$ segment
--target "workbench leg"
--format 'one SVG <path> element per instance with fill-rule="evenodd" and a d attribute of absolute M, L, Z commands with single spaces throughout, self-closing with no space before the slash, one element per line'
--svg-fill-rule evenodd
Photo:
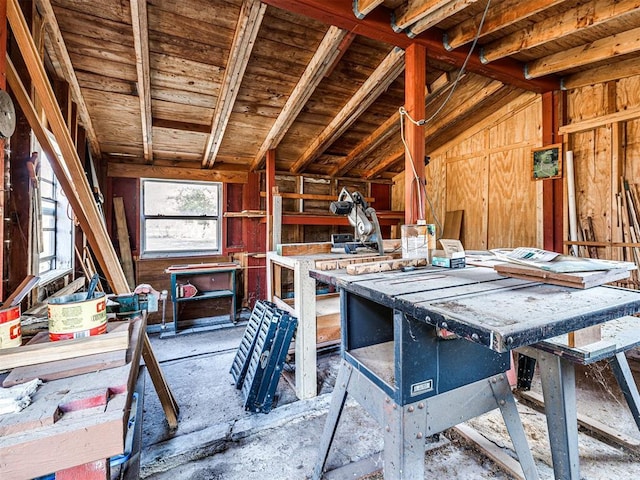
<path fill-rule="evenodd" d="M 331 402 L 320 443 L 318 455 L 313 474 L 313 480 L 321 480 L 328 455 L 347 396 L 348 388 L 353 368 L 350 364 L 342 360 L 331 398 Z"/>
<path fill-rule="evenodd" d="M 525 433 L 509 383 L 506 375 L 500 375 L 492 378 L 489 382 L 492 391 L 497 404 L 501 412 L 526 480 L 537 480 L 539 476 Z"/>
<path fill-rule="evenodd" d="M 580 480 L 579 469 L 578 437 L 576 403 L 575 372 L 573 364 L 547 352 L 538 351 L 539 368 L 544 399 L 555 479 Z"/>
<path fill-rule="evenodd" d="M 390 480 L 424 480 L 425 442 L 425 433 L 427 426 L 427 411 L 424 401 L 403 406 L 399 406 L 392 400 L 386 397 L 383 407 L 384 423 L 384 478 Z"/>
<path fill-rule="evenodd" d="M 627 360 L 624 352 L 620 352 L 609 360 L 611 367 L 633 416 L 637 426 L 640 430 L 640 396 Z"/>

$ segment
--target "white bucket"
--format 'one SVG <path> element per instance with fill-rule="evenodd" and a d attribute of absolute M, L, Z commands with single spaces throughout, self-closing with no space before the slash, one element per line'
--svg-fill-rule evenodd
<path fill-rule="evenodd" d="M 0 308 L 0 349 L 7 348 L 22 346 L 21 327 L 21 316 L 20 305 L 15 305 L 4 308 Z"/>
<path fill-rule="evenodd" d="M 48 302 L 49 336 L 51 341 L 80 338 L 106 333 L 107 322 L 106 309 L 106 295 L 102 292 L 96 292 L 93 299 L 86 299 L 87 293 L 77 293 L 52 299 Z"/>

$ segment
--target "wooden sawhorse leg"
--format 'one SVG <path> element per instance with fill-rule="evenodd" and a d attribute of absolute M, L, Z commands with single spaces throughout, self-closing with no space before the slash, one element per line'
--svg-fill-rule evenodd
<path fill-rule="evenodd" d="M 613 357 L 609 359 L 613 372 L 625 398 L 637 425 L 640 430 L 640 396 L 627 360 L 624 352 L 619 352 Z"/>

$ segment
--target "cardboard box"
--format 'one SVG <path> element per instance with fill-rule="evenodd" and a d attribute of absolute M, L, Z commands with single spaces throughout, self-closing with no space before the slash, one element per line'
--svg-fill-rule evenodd
<path fill-rule="evenodd" d="M 464 257 L 460 258 L 449 258 L 445 257 L 433 256 L 432 259 L 432 266 L 442 267 L 447 268 L 463 268 L 467 265 Z"/>

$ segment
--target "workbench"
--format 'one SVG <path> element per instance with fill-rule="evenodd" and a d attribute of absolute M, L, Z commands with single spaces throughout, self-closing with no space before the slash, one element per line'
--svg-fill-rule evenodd
<path fill-rule="evenodd" d="M 122 366 L 46 382 L 40 386 L 32 398 L 32 403 L 19 413 L 0 416 L 0 475 L 3 480 L 21 480 L 56 473 L 56 478 L 82 478 L 86 480 L 109 480 L 109 459 L 123 454 L 133 400 L 133 394 L 138 379 L 139 363 L 146 323 L 142 314 L 131 316 L 131 334 L 126 356 L 127 363 Z M 137 398 L 140 406 L 142 398 Z"/>
<path fill-rule="evenodd" d="M 384 478 L 424 480 L 424 450 L 426 437 L 491 410 L 500 408 L 526 479 L 538 478 L 535 466 L 505 374 L 509 367 L 509 350 L 538 343 L 568 332 L 599 324 L 640 311 L 640 292 L 604 286 L 583 290 L 500 276 L 490 268 L 439 269 L 431 267 L 407 272 L 398 271 L 356 276 L 349 275 L 343 270 L 326 272 L 313 270 L 309 273 L 313 279 L 336 286 L 341 295 L 342 360 L 321 442 L 314 478 L 321 477 L 347 394 L 351 394 L 384 428 Z"/>

